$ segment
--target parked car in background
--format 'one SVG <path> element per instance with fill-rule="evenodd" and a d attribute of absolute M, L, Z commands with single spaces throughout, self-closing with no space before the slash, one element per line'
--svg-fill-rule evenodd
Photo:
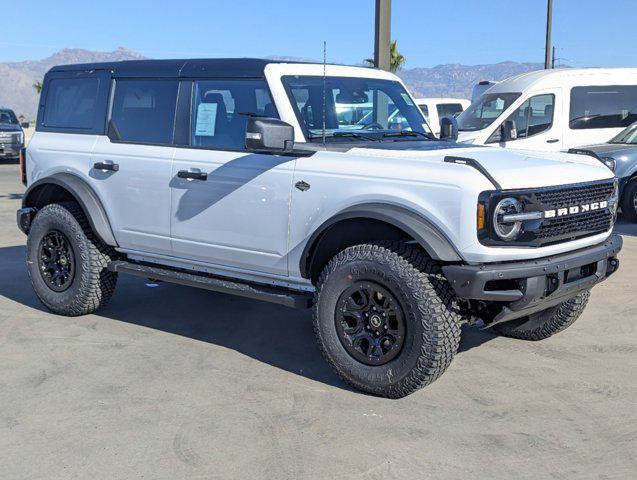
<path fill-rule="evenodd" d="M 637 68 L 591 68 L 587 69 L 561 69 L 536 71 L 513 77 L 494 85 L 458 117 L 459 142 L 480 145 L 488 145 L 540 151 L 561 151 L 580 146 L 606 142 L 637 120 Z"/>
<path fill-rule="evenodd" d="M 475 102 L 478 98 L 493 86 L 500 82 L 495 81 L 483 80 L 474 85 L 472 90 L 471 103 Z"/>
<path fill-rule="evenodd" d="M 422 111 L 431 129 L 436 136 L 440 137 L 440 122 L 442 118 L 449 116 L 453 117 L 456 116 L 466 109 L 471 103 L 469 100 L 460 98 L 430 97 L 432 98 L 420 98 L 415 101 Z"/>
<path fill-rule="evenodd" d="M 608 142 L 601 144 L 581 147 L 578 151 L 573 153 L 593 154 L 614 171 L 619 180 L 620 203 L 623 215 L 631 221 L 637 222 L 637 122 L 635 122 Z"/>
<path fill-rule="evenodd" d="M 28 128 L 28 123 L 20 123 L 13 110 L 6 108 L 0 108 L 0 158 L 19 159 L 20 151 L 24 145 L 24 134 L 22 127 Z"/>

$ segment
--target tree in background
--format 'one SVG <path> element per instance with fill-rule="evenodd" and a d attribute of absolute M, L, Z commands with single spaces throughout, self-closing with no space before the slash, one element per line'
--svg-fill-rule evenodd
<path fill-rule="evenodd" d="M 40 81 L 38 81 L 34 83 L 33 86 L 36 90 L 38 94 L 40 94 L 42 89 L 42 82 Z"/>
<path fill-rule="evenodd" d="M 390 45 L 390 68 L 391 72 L 395 72 L 401 68 L 405 64 L 406 60 L 405 56 L 401 54 L 398 50 L 397 44 L 397 40 L 393 40 Z M 374 58 L 369 58 L 364 61 L 371 66 L 374 66 Z"/>

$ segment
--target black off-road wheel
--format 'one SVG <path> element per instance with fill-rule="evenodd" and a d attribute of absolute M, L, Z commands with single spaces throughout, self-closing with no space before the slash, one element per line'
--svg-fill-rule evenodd
<path fill-rule="evenodd" d="M 493 329 L 501 335 L 512 338 L 534 341 L 542 340 L 550 337 L 564 330 L 574 323 L 580 316 L 584 310 L 589 300 L 590 291 L 585 291 L 575 297 L 547 310 L 540 312 L 518 319 L 494 325 Z"/>
<path fill-rule="evenodd" d="M 105 269 L 114 254 L 113 249 L 103 244 L 93 233 L 81 208 L 75 203 L 48 204 L 40 210 L 35 217 L 28 235 L 27 246 L 27 262 L 28 272 L 35 292 L 44 305 L 54 313 L 67 316 L 78 316 L 94 312 L 108 302 L 114 291 L 118 275 Z"/>
<path fill-rule="evenodd" d="M 628 220 L 633 222 L 637 222 L 637 179 L 634 179 L 627 184 L 624 189 L 621 202 L 622 212 L 623 216 Z"/>
<path fill-rule="evenodd" d="M 385 242 L 377 244 L 367 244 L 350 247 L 336 255 L 323 270 L 318 281 L 314 306 L 314 331 L 323 354 L 339 376 L 355 388 L 376 395 L 393 398 L 403 397 L 433 382 L 447 369 L 457 351 L 460 338 L 461 317 L 456 311 L 453 291 L 438 266 L 419 248 L 399 242 Z"/>

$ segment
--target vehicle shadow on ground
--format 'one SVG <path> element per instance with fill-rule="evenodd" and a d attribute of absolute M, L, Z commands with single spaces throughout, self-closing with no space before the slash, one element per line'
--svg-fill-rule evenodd
<path fill-rule="evenodd" d="M 102 317 L 154 329 L 231 349 L 257 360 L 301 376 L 335 387 L 351 390 L 329 367 L 320 352 L 314 337 L 310 311 L 293 309 L 254 300 L 165 283 L 152 284 L 142 278 L 120 275 L 116 291 L 111 302 L 96 314 Z M 0 248 L 0 263 L 6 271 L 0 279 L 0 295 L 25 306 L 45 312 L 45 308 L 39 301 L 32 289 L 25 267 L 25 249 L 21 246 Z M 494 334 L 474 328 L 464 328 L 459 352 L 465 352 L 492 339 Z"/>

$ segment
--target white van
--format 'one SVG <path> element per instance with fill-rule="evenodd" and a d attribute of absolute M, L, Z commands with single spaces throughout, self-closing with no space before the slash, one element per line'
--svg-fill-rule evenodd
<path fill-rule="evenodd" d="M 469 100 L 460 98 L 436 97 L 424 98 L 416 99 L 417 104 L 423 113 L 430 127 L 435 135 L 439 137 L 440 133 L 440 120 L 445 117 L 449 116 L 453 117 L 464 111 L 471 103 Z"/>
<path fill-rule="evenodd" d="M 459 142 L 466 143 L 545 151 L 559 151 L 580 146 L 606 142 L 626 127 L 637 120 L 637 68 L 590 68 L 545 70 L 527 73 L 505 80 L 493 86 L 458 117 Z"/>

